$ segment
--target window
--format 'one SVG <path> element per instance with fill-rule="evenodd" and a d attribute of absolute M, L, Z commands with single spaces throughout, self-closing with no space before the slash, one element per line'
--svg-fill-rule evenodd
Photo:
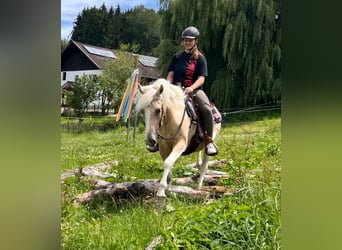
<path fill-rule="evenodd" d="M 61 80 L 66 80 L 66 72 L 63 72 L 63 79 Z"/>

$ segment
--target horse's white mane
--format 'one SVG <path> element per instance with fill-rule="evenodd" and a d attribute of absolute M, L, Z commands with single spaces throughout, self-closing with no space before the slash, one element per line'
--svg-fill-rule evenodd
<path fill-rule="evenodd" d="M 139 92 L 138 93 L 138 100 L 135 107 L 136 111 L 138 112 L 142 109 L 144 109 L 151 103 L 156 92 L 160 87 L 162 84 L 164 89 L 162 95 L 161 95 L 163 103 L 163 105 L 168 106 L 179 106 L 184 107 L 184 94 L 182 89 L 178 86 L 171 84 L 170 83 L 170 82 L 165 79 L 160 79 L 156 80 L 153 84 L 142 87 L 144 88 L 144 95 Z"/>

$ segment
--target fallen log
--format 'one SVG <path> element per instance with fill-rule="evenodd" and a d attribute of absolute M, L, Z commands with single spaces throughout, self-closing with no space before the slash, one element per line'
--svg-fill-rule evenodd
<path fill-rule="evenodd" d="M 90 191 L 77 196 L 75 203 L 75 205 L 86 204 L 96 198 L 109 197 L 115 200 L 128 199 L 136 199 L 142 197 L 151 197 L 155 196 L 158 190 L 159 181 L 143 181 L 139 182 L 129 182 L 114 184 L 112 184 L 103 189 Z M 192 198 L 207 198 L 213 195 L 217 196 L 220 195 L 224 195 L 228 190 L 228 188 L 221 186 L 212 186 L 194 187 L 170 185 L 169 186 L 166 193 L 171 193 L 182 194 Z"/>
<path fill-rule="evenodd" d="M 88 203 L 95 198 L 97 198 L 105 196 L 109 196 L 115 199 L 132 198 L 137 197 L 141 195 L 148 196 L 153 194 L 158 187 L 158 182 L 145 181 L 143 182 L 128 182 L 116 184 L 111 184 L 105 188 L 99 190 L 95 190 L 88 192 L 82 194 L 77 196 L 76 204 L 84 204 Z"/>
<path fill-rule="evenodd" d="M 64 172 L 61 175 L 61 180 L 74 176 L 78 174 L 85 176 L 96 176 L 102 178 L 112 177 L 116 178 L 116 175 L 112 173 L 104 172 L 103 171 L 107 170 L 113 167 L 118 165 L 118 161 L 115 160 L 107 163 L 100 163 L 92 165 L 87 166 L 79 169 L 75 169 Z M 227 161 L 224 159 L 220 160 L 209 161 L 207 167 L 220 165 L 225 163 Z M 196 166 L 195 162 L 194 164 L 190 164 L 184 167 L 194 168 L 196 167 Z M 214 171 L 218 174 L 226 174 L 226 173 L 218 171 Z M 208 173 L 212 172 L 214 170 L 208 170 L 207 174 Z"/>
<path fill-rule="evenodd" d="M 61 177 L 62 181 L 66 178 L 77 175 L 78 174 L 84 176 L 92 176 L 86 180 L 93 183 L 95 190 L 94 190 L 78 195 L 75 204 L 87 204 L 93 199 L 106 196 L 106 197 L 110 197 L 115 200 L 128 199 L 135 199 L 143 197 L 154 197 L 158 191 L 159 179 L 144 180 L 127 182 L 114 184 L 110 182 L 101 179 L 101 178 L 116 177 L 114 173 L 105 172 L 114 166 L 118 165 L 118 161 L 113 161 L 108 163 L 103 163 L 87 166 L 81 169 L 72 170 L 62 173 Z M 204 198 L 220 196 L 225 194 L 229 190 L 225 187 L 218 186 L 219 180 L 229 178 L 228 174 L 224 172 L 212 170 L 208 170 L 204 178 L 204 183 L 210 186 L 198 187 L 189 187 L 184 185 L 197 183 L 198 177 L 191 177 L 173 178 L 171 183 L 177 185 L 169 185 L 167 192 L 180 194 L 188 196 L 192 198 L 204 197 Z M 225 160 L 217 160 L 215 161 L 210 161 L 209 166 L 225 163 Z M 185 167 L 195 167 L 197 164 L 192 164 Z"/>
<path fill-rule="evenodd" d="M 206 184 L 211 186 L 218 185 L 218 182 L 222 179 L 228 179 L 229 177 L 227 174 L 223 175 L 211 175 L 207 174 L 209 175 L 205 175 L 203 180 Z M 172 183 L 180 185 L 190 184 L 193 183 L 197 183 L 198 181 L 198 177 L 183 177 L 179 178 L 176 178 L 172 179 Z"/>
<path fill-rule="evenodd" d="M 219 171 L 208 172 L 208 175 L 205 175 L 203 181 L 206 184 L 210 186 L 216 186 L 220 180 L 229 178 L 229 176 L 227 173 L 221 172 L 219 174 L 215 173 Z M 198 176 L 194 177 L 185 177 L 173 178 L 172 181 L 173 184 L 181 185 L 192 184 L 196 184 L 198 180 Z M 100 179 L 96 179 L 92 178 L 88 179 L 94 186 L 95 189 L 103 189 L 113 185 L 113 183 Z M 147 179 L 145 180 L 139 180 L 136 182 L 158 182 L 159 184 L 160 180 L 158 179 Z"/>
<path fill-rule="evenodd" d="M 222 160 L 217 160 L 209 161 L 208 163 L 208 167 L 214 166 L 221 165 L 225 164 L 227 162 L 226 159 L 220 159 Z M 184 166 L 186 167 L 195 168 L 197 166 L 196 163 L 191 164 Z"/>
<path fill-rule="evenodd" d="M 61 175 L 61 179 L 62 181 L 67 178 L 74 176 L 75 176 L 75 175 L 80 173 L 80 170 L 78 169 L 72 169 L 74 170 L 70 170 L 62 173 Z"/>
<path fill-rule="evenodd" d="M 107 170 L 113 167 L 118 165 L 118 161 L 110 161 L 112 162 L 104 163 L 97 163 L 99 164 L 91 165 L 87 166 L 80 169 L 76 169 L 65 172 L 61 174 L 61 178 L 62 182 L 65 178 L 67 178 L 80 174 L 84 176 L 96 176 L 101 178 L 114 177 L 115 179 L 116 175 L 115 174 L 104 172 L 103 171 Z"/>
<path fill-rule="evenodd" d="M 105 181 L 101 179 L 96 179 L 92 178 L 87 180 L 89 181 L 89 182 L 93 184 L 95 189 L 104 189 L 110 186 L 111 184 L 112 186 L 112 183 L 107 181 Z"/>
<path fill-rule="evenodd" d="M 154 248 L 162 243 L 162 238 L 161 236 L 157 236 L 157 237 L 153 239 L 149 245 L 144 249 L 147 250 L 151 250 L 156 249 Z"/>

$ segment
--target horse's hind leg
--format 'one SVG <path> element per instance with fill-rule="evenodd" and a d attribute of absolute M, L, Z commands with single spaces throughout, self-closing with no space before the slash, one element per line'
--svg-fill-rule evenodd
<path fill-rule="evenodd" d="M 204 154 L 204 158 L 202 163 L 200 167 L 200 176 L 198 180 L 198 186 L 202 186 L 203 184 L 204 175 L 206 174 L 208 168 L 208 164 L 209 162 L 210 156 L 209 156 L 206 154 Z"/>
<path fill-rule="evenodd" d="M 200 165 L 201 166 L 203 161 L 202 158 L 202 151 L 198 151 L 197 154 L 197 158 L 195 167 L 199 169 L 200 169 Z"/>
<path fill-rule="evenodd" d="M 167 177 L 167 184 L 169 184 L 170 186 L 172 179 L 172 168 L 171 168 L 169 173 Z"/>

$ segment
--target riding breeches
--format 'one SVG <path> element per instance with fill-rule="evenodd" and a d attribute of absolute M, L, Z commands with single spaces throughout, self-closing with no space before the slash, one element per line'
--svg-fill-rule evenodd
<path fill-rule="evenodd" d="M 212 137 L 213 135 L 213 129 L 214 123 L 212 117 L 212 110 L 209 99 L 203 90 L 199 89 L 194 91 L 195 96 L 195 101 L 198 105 L 199 109 L 199 118 L 200 122 L 202 125 L 204 130 L 207 132 L 208 136 Z"/>

